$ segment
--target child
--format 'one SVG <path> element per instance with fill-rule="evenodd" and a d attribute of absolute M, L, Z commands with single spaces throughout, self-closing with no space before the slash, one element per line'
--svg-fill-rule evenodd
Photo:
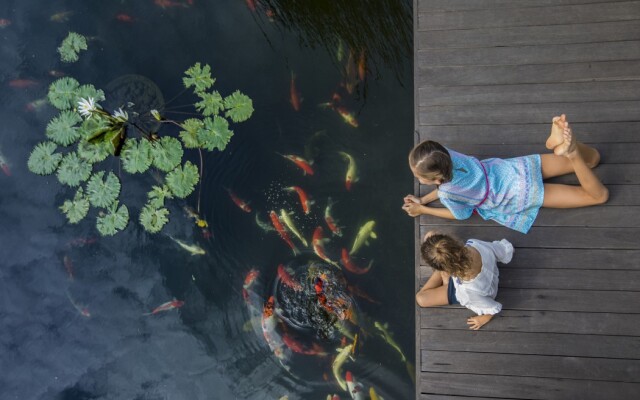
<path fill-rule="evenodd" d="M 508 159 L 493 158 L 480 161 L 475 158 L 452 151 L 433 141 L 425 141 L 415 146 L 409 155 L 410 169 L 421 184 L 437 185 L 437 189 L 420 198 L 411 195 L 405 196 L 403 208 L 411 217 L 425 214 L 451 219 L 467 219 L 476 211 L 483 219 L 490 219 L 525 234 L 531 228 L 540 207 L 561 208 L 575 208 L 605 203 L 608 199 L 608 191 L 591 170 L 600 162 L 599 153 L 593 148 L 577 142 L 564 115 L 553 119 L 551 134 L 545 146 L 554 150 L 554 154 L 533 155 Z M 543 183 L 543 179 L 571 173 L 576 173 L 581 186 Z M 438 199 L 447 208 L 437 208 L 424 206 Z"/>
<path fill-rule="evenodd" d="M 465 245 L 450 236 L 430 231 L 425 235 L 421 248 L 421 254 L 423 258 L 434 270 L 430 278 L 416 295 L 416 301 L 420 307 L 429 307 L 453 304 L 461 304 L 479 315 L 466 319 L 470 329 L 477 330 L 490 321 L 494 315 L 501 311 L 502 305 L 494 300 L 497 294 L 499 273 L 496 262 L 509 263 L 513 255 L 513 246 L 505 239 L 491 243 L 473 239 L 468 240 Z"/>

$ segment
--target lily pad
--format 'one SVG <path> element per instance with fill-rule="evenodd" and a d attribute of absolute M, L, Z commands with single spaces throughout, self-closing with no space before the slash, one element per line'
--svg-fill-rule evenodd
<path fill-rule="evenodd" d="M 96 207 L 106 207 L 114 202 L 118 198 L 121 188 L 121 184 L 118 178 L 111 172 L 108 173 L 106 179 L 104 179 L 105 171 L 99 171 L 92 176 L 89 180 L 86 187 L 87 195 L 92 205 Z"/>
<path fill-rule="evenodd" d="M 200 93 L 211 87 L 215 81 L 211 76 L 211 70 L 210 66 L 205 64 L 205 66 L 201 68 L 201 64 L 198 62 L 187 70 L 183 79 L 184 87 L 189 88 L 193 86 L 196 93 Z"/>
<path fill-rule="evenodd" d="M 51 83 L 48 93 L 48 100 L 53 106 L 61 110 L 66 110 L 76 106 L 76 91 L 79 87 L 79 82 L 73 78 L 69 77 L 63 77 Z"/>
<path fill-rule="evenodd" d="M 89 201 L 85 196 L 81 186 L 76 192 L 73 200 L 66 200 L 60 208 L 65 215 L 67 219 L 71 224 L 75 224 L 85 218 L 88 212 L 90 206 Z"/>
<path fill-rule="evenodd" d="M 226 109 L 226 116 L 230 118 L 235 122 L 242 122 L 250 118 L 254 110 L 251 98 L 245 95 L 238 91 L 237 91 L 224 99 L 224 105 Z"/>
<path fill-rule="evenodd" d="M 183 129 L 179 134 L 186 148 L 196 148 L 200 147 L 200 142 L 198 138 L 198 131 L 204 127 L 204 123 L 199 119 L 190 118 L 184 121 L 181 125 Z"/>
<path fill-rule="evenodd" d="M 140 222 L 144 229 L 151 233 L 155 233 L 159 232 L 168 221 L 169 210 L 165 208 L 156 208 L 149 204 L 147 204 L 142 210 L 139 218 Z"/>
<path fill-rule="evenodd" d="M 121 155 L 121 159 L 123 163 L 123 168 L 130 173 L 141 173 L 146 171 L 152 163 L 151 148 L 151 143 L 145 139 L 127 139 L 123 147 Z"/>
<path fill-rule="evenodd" d="M 116 233 L 125 229 L 129 220 L 129 215 L 128 208 L 124 205 L 120 205 L 118 208 L 118 202 L 114 202 L 106 211 L 101 213 L 97 218 L 96 226 L 101 235 L 106 236 L 110 236 L 116 234 Z"/>
<path fill-rule="evenodd" d="M 168 173 L 165 180 L 168 187 L 175 196 L 179 198 L 184 198 L 191 194 L 199 180 L 198 168 L 189 161 L 187 161 L 183 167 L 178 167 Z"/>
<path fill-rule="evenodd" d="M 204 118 L 204 125 L 198 132 L 198 138 L 202 147 L 210 151 L 216 149 L 223 151 L 233 135 L 233 131 L 229 130 L 229 122 L 223 117 L 219 116 L 215 116 L 212 118 Z"/>
<path fill-rule="evenodd" d="M 151 153 L 153 160 L 152 162 L 155 167 L 165 172 L 173 170 L 182 161 L 183 151 L 180 141 L 172 137 L 166 136 L 152 143 L 151 149 Z"/>
<path fill-rule="evenodd" d="M 79 139 L 81 135 L 76 125 L 83 121 L 80 115 L 75 112 L 68 110 L 64 110 L 56 117 L 51 120 L 46 127 L 46 136 L 55 142 L 60 145 L 67 146 L 73 143 Z"/>
<path fill-rule="evenodd" d="M 30 171 L 36 174 L 43 175 L 51 174 L 55 171 L 63 157 L 63 155 L 59 153 L 54 153 L 57 148 L 55 143 L 48 141 L 46 142 L 42 142 L 35 146 L 30 155 L 28 161 L 28 167 Z"/>
<path fill-rule="evenodd" d="M 74 32 L 69 32 L 68 36 L 65 38 L 58 49 L 62 61 L 69 63 L 77 61 L 79 57 L 78 53 L 83 50 L 87 50 L 88 49 L 86 38 L 83 36 Z"/>
<path fill-rule="evenodd" d="M 70 152 L 61 160 L 57 173 L 58 180 L 62 183 L 72 187 L 78 186 L 82 182 L 87 180 L 91 174 L 92 165 L 85 160 L 79 157 L 76 152 Z"/>

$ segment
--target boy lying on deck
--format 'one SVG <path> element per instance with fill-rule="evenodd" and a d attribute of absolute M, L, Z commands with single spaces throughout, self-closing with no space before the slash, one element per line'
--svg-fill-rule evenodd
<path fill-rule="evenodd" d="M 502 309 L 502 305 L 495 300 L 498 288 L 498 273 L 497 261 L 507 264 L 511 261 L 514 250 L 513 245 L 504 238 L 500 241 L 486 242 L 475 239 L 468 239 L 465 245 L 448 235 L 430 231 L 425 236 L 421 245 L 421 254 L 423 259 L 435 270 L 429 279 L 416 295 L 416 301 L 420 307 L 430 307 L 454 304 L 459 304 L 466 307 L 479 315 L 466 319 L 470 329 L 477 330 L 487 323 Z"/>

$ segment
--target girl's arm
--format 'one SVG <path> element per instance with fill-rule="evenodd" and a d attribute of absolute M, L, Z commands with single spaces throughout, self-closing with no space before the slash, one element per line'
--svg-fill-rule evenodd
<path fill-rule="evenodd" d="M 438 199 L 438 189 L 434 189 L 433 191 L 422 197 L 420 199 L 421 204 L 425 205 L 430 203 Z"/>
<path fill-rule="evenodd" d="M 445 208 L 439 208 L 426 206 L 414 203 L 405 203 L 402 207 L 407 213 L 408 215 L 413 217 L 424 214 L 425 215 L 430 215 L 438 217 L 452 220 L 456 219 L 449 209 Z"/>
<path fill-rule="evenodd" d="M 492 319 L 494 315 L 490 314 L 487 314 L 483 315 L 479 315 L 469 318 L 468 317 L 467 324 L 469 325 L 469 329 L 476 330 L 478 330 Z"/>

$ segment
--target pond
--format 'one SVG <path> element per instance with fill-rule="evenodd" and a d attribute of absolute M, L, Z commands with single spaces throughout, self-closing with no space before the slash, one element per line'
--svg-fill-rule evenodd
<path fill-rule="evenodd" d="M 325 2 L 215 0 L 5 1 L 0 4 L 0 154 L 4 163 L 0 178 L 0 261 L 2 399 L 300 399 L 351 398 L 344 381 L 347 374 L 361 384 L 359 396 L 390 399 L 414 399 L 415 386 L 414 263 L 413 221 L 401 210 L 403 196 L 414 191 L 406 159 L 413 142 L 412 7 L 409 1 Z M 105 110 L 125 106 L 133 116 L 137 107 L 157 108 L 164 118 L 180 122 L 198 115 L 193 105 L 198 99 L 182 85 L 183 73 L 197 62 L 211 67 L 216 89 L 226 96 L 238 89 L 252 99 L 255 111 L 247 121 L 231 125 L 234 134 L 224 151 L 185 150 L 185 158 L 202 169 L 202 181 L 187 198 L 166 200 L 170 220 L 158 234 L 147 233 L 137 220 L 157 173 L 126 174 L 118 157 L 108 157 L 100 166 L 118 176 L 122 186 L 120 200 L 127 205 L 131 218 L 123 232 L 103 238 L 96 229 L 97 208 L 78 224 L 70 224 L 58 208 L 77 191 L 58 182 L 55 175 L 37 176 L 26 165 L 33 147 L 44 140 L 47 124 L 59 112 L 46 101 L 49 84 L 66 75 L 106 91 Z M 56 49 L 71 30 L 85 36 L 89 44 L 76 63 L 62 63 Z M 179 128 L 165 123 L 150 127 L 162 135 L 178 137 Z M 302 238 L 285 224 L 286 213 Z"/>

